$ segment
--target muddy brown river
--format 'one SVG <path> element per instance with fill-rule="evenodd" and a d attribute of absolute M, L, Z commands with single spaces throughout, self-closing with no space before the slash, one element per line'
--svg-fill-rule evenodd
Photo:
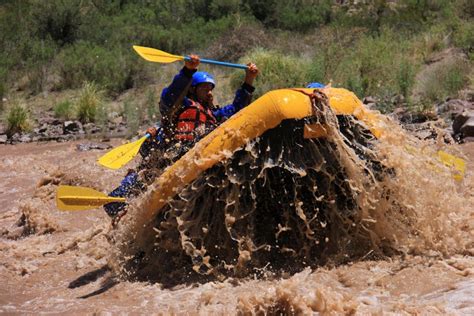
<path fill-rule="evenodd" d="M 435 183 L 424 182 L 423 177 L 404 179 L 405 184 L 415 181 L 406 189 L 429 188 L 416 194 L 425 195 L 421 204 L 413 203 L 413 218 L 421 227 L 419 232 L 400 243 L 399 252 L 390 256 L 377 257 L 368 252 L 366 256 L 340 265 L 327 265 L 305 269 L 297 273 L 274 276 L 271 272 L 242 278 L 230 277 L 220 281 L 186 283 L 167 288 L 159 283 L 133 282 L 116 277 L 108 265 L 111 249 L 109 238 L 111 227 L 109 218 L 102 209 L 71 212 L 59 211 L 55 205 L 55 193 L 58 184 L 81 185 L 107 192 L 114 188 L 124 174 L 123 170 L 113 171 L 102 168 L 94 162 L 105 152 L 100 150 L 80 151 L 75 147 L 82 142 L 3 145 L 0 149 L 0 313 L 5 314 L 141 314 L 206 315 L 211 314 L 250 315 L 255 314 L 350 315 L 474 315 L 474 309 L 474 159 L 474 143 L 461 145 L 457 148 L 466 158 L 468 171 L 463 181 L 458 183 L 449 178 L 437 179 Z M 442 213 L 430 215 L 432 208 Z M 114 140 L 112 144 L 116 146 L 120 141 Z"/>

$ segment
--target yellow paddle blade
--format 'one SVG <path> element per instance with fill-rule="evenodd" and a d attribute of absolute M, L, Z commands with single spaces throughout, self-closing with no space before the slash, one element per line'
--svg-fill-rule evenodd
<path fill-rule="evenodd" d="M 184 60 L 184 56 L 174 55 L 157 49 L 146 47 L 138 46 L 134 45 L 133 47 L 136 52 L 143 58 L 148 61 L 152 62 L 165 63 L 171 63 L 177 61 Z"/>
<path fill-rule="evenodd" d="M 444 151 L 438 150 L 435 157 L 440 162 L 451 169 L 452 177 L 457 181 L 461 181 L 464 177 L 466 169 L 466 164 L 464 160 L 460 158 L 448 153 Z M 405 149 L 410 153 L 415 153 L 420 152 L 420 150 L 412 146 L 406 146 Z M 437 166 L 432 163 L 429 163 L 429 168 L 437 172 L 441 172 L 440 165 Z M 421 153 L 431 155 L 424 150 L 421 150 Z"/>
<path fill-rule="evenodd" d="M 59 210 L 70 211 L 76 211 L 92 209 L 96 208 L 108 203 L 113 202 L 125 202 L 125 198 L 119 197 L 110 197 L 103 193 L 90 188 L 82 187 L 68 186 L 64 185 L 58 187 L 57 192 L 56 200 L 57 206 Z"/>
<path fill-rule="evenodd" d="M 454 179 L 459 181 L 462 180 L 465 174 L 466 166 L 466 164 L 464 160 L 448 153 L 443 151 L 439 151 L 437 152 L 438 156 L 438 159 L 446 166 L 454 168 L 456 172 L 453 176 Z"/>
<path fill-rule="evenodd" d="M 125 144 L 113 149 L 98 159 L 98 163 L 108 168 L 113 169 L 119 169 L 133 159 L 137 154 L 140 148 L 143 143 L 147 138 L 146 136 L 138 140 L 137 141 Z"/>

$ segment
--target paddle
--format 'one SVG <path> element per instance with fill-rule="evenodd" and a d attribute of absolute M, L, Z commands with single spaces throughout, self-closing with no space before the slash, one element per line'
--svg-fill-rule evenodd
<path fill-rule="evenodd" d="M 92 209 L 99 207 L 111 202 L 126 202 L 125 198 L 121 197 L 110 197 L 103 193 L 90 188 L 61 185 L 57 190 L 56 202 L 59 210 L 68 211 L 76 211 Z"/>
<path fill-rule="evenodd" d="M 438 158 L 443 164 L 449 167 L 451 167 L 455 169 L 455 173 L 453 176 L 454 180 L 461 181 L 464 177 L 466 170 L 466 164 L 464 160 L 441 150 L 437 152 Z"/>
<path fill-rule="evenodd" d="M 144 137 L 134 142 L 125 144 L 113 149 L 98 159 L 98 163 L 105 167 L 112 169 L 118 169 L 122 167 L 135 157 L 144 141 L 151 136 L 147 133 Z M 132 46 L 138 54 L 146 60 L 153 62 L 166 63 L 170 63 L 181 60 L 190 60 L 189 57 L 173 55 L 163 51 L 151 48 L 139 46 Z M 247 69 L 247 65 L 236 64 L 205 59 L 200 59 L 201 62 L 211 64 L 237 68 L 243 69 Z"/>
<path fill-rule="evenodd" d="M 119 146 L 113 149 L 98 159 L 98 163 L 105 167 L 112 169 L 119 169 L 133 159 L 137 154 L 143 142 L 151 136 L 147 133 L 145 136 L 136 141 Z"/>
<path fill-rule="evenodd" d="M 157 49 L 146 47 L 138 46 L 134 45 L 133 47 L 136 52 L 143 58 L 148 61 L 152 62 L 163 63 L 170 63 L 183 60 L 187 61 L 191 60 L 189 56 L 184 56 L 174 55 Z M 200 62 L 203 63 L 216 65 L 235 68 L 245 69 L 249 68 L 246 65 L 223 62 L 207 59 L 200 59 Z"/>
<path fill-rule="evenodd" d="M 464 160 L 460 158 L 439 149 L 436 154 L 437 160 L 443 164 L 451 169 L 453 174 L 452 176 L 455 180 L 460 181 L 463 179 L 466 171 L 466 164 Z M 405 148 L 409 153 L 414 154 L 419 152 L 419 149 L 409 145 L 406 145 Z M 429 167 L 437 172 L 440 172 L 440 169 L 432 164 Z M 426 152 L 422 149 L 421 153 L 427 155 L 432 155 Z"/>

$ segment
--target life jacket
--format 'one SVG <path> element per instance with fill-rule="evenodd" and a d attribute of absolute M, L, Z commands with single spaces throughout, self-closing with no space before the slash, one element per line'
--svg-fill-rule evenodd
<path fill-rule="evenodd" d="M 176 116 L 176 120 L 174 126 L 176 127 L 174 133 L 174 139 L 180 141 L 195 141 L 214 129 L 219 124 L 212 111 L 208 108 L 203 106 L 198 102 L 188 99 L 192 103 L 185 108 L 179 113 Z"/>

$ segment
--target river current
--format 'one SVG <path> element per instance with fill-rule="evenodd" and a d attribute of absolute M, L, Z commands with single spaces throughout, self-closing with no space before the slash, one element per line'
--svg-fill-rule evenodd
<path fill-rule="evenodd" d="M 55 207 L 55 195 L 58 184 L 87 186 L 107 193 L 117 185 L 126 171 L 105 170 L 94 162 L 104 151 L 79 151 L 75 145 L 83 142 L 28 144 L 2 146 L 0 157 L 0 260 L 0 312 L 10 314 L 62 313 L 197 314 L 317 314 L 382 314 L 465 315 L 474 313 L 474 181 L 472 175 L 474 144 L 448 146 L 436 141 L 420 141 L 402 131 L 396 123 L 392 123 L 393 133 L 374 143 L 365 154 L 347 145 L 348 135 L 333 139 L 333 148 L 322 140 L 307 140 L 268 134 L 235 153 L 232 159 L 209 170 L 170 201 L 152 227 L 136 226 L 141 201 L 138 197 L 117 228 L 112 228 L 109 218 L 102 209 L 62 212 Z M 450 169 L 437 162 L 434 154 L 440 148 L 466 159 L 468 170 L 462 181 L 455 180 Z M 286 154 L 290 146 L 312 147 L 310 152 Z M 145 253 L 138 265 L 131 267 L 139 249 Z M 318 212 L 312 213 L 307 201 L 319 201 Z M 281 149 L 265 149 L 279 140 Z M 279 127 L 286 131 L 299 127 L 291 124 Z M 335 170 L 325 167 L 331 156 L 335 159 L 331 165 Z M 321 146 L 331 147 L 332 154 L 322 152 Z M 226 210 L 219 216 L 215 215 L 218 209 Z M 315 151 L 324 159 L 318 162 Z M 274 184 L 284 177 L 286 183 Z"/>

